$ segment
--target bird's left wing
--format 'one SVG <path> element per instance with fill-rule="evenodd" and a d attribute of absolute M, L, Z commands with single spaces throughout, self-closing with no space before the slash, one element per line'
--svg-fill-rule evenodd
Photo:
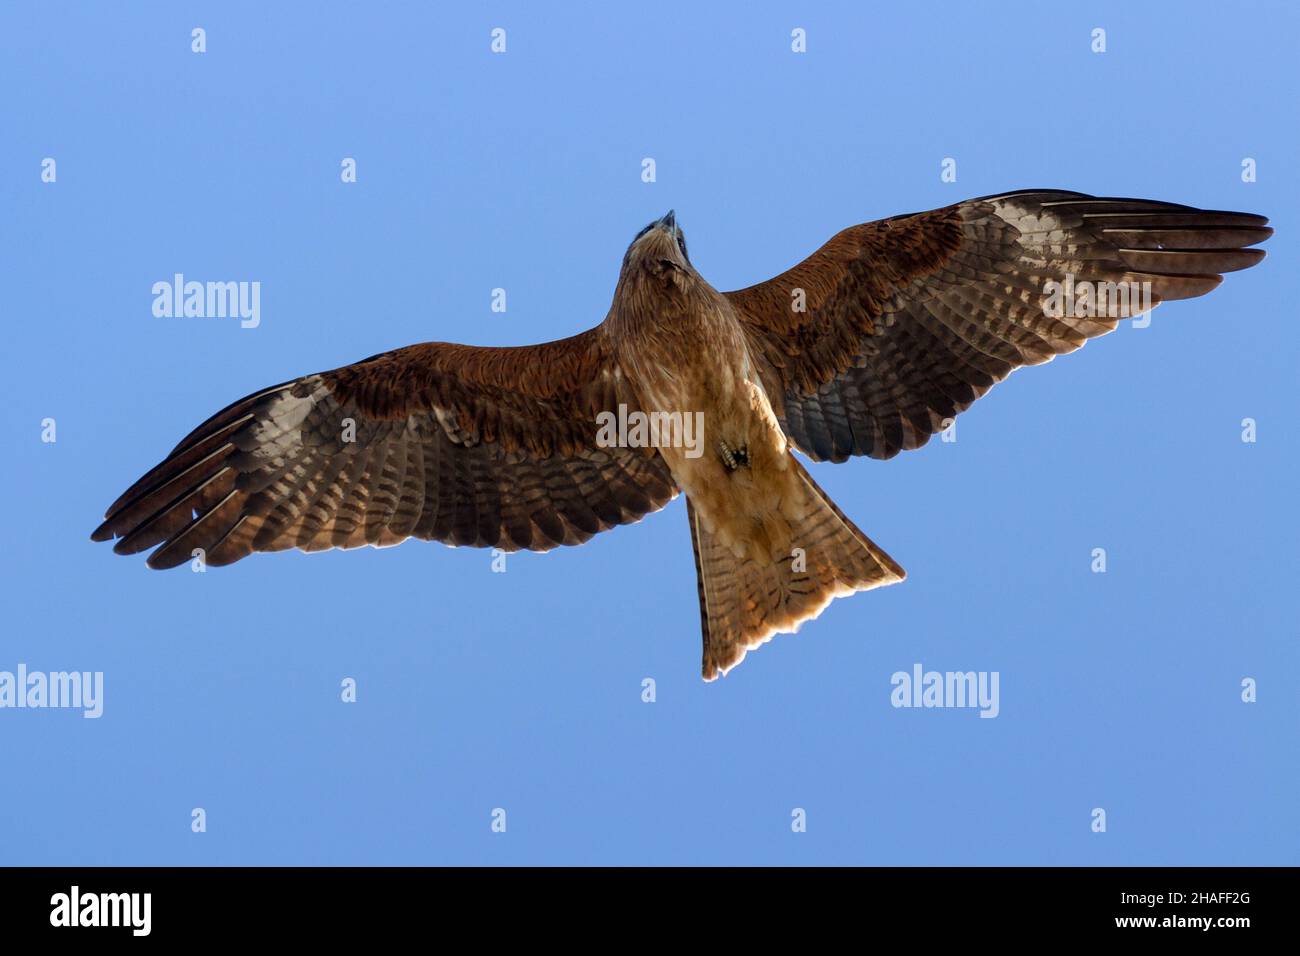
<path fill-rule="evenodd" d="M 885 458 L 920 445 L 1015 368 L 1049 361 L 1162 301 L 1202 295 L 1220 284 L 1221 274 L 1251 266 L 1264 257 L 1263 251 L 1247 248 L 1272 234 L 1264 217 L 1142 200 L 1096 198 L 1077 193 L 1039 190 L 976 199 L 934 211 L 863 224 L 842 231 L 802 263 L 767 282 L 727 294 L 740 319 L 785 433 L 813 459 L 842 461 L 854 454 Z"/>
<path fill-rule="evenodd" d="M 200 552 L 209 565 L 226 565 L 256 551 L 392 545 L 412 536 L 456 545 L 541 550 L 586 542 L 592 535 L 662 508 L 678 491 L 665 463 L 655 450 L 598 446 L 596 415 L 634 402 L 600 327 L 568 339 L 519 348 L 483 348 L 441 343 L 413 345 L 328 372 L 308 376 L 249 395 L 204 422 L 110 507 L 93 540 L 119 539 L 114 550 L 126 555 L 158 546 L 147 563 L 154 568 L 175 567 Z"/>

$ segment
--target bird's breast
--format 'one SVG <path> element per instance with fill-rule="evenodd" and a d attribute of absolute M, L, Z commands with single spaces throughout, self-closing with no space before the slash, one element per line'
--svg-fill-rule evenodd
<path fill-rule="evenodd" d="M 733 407 L 747 393 L 753 367 L 744 333 L 727 300 L 715 293 L 711 296 L 694 297 L 684 305 L 680 303 L 665 304 L 663 311 L 651 320 L 629 323 L 620 346 L 620 359 L 647 410 L 716 412 Z"/>
<path fill-rule="evenodd" d="M 787 443 L 756 370 L 743 329 L 726 299 L 715 293 L 716 300 L 705 301 L 666 320 L 640 323 L 620 341 L 620 361 L 638 398 L 642 413 L 661 426 L 647 430 L 678 484 L 691 499 L 703 521 L 730 542 L 734 536 L 738 546 L 754 517 L 777 513 L 790 493 Z"/>

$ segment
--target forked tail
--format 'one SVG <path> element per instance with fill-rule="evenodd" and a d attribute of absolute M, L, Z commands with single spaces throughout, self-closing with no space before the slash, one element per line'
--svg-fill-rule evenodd
<path fill-rule="evenodd" d="M 765 642 L 776 634 L 795 632 L 803 621 L 815 618 L 835 598 L 904 580 L 905 571 L 861 532 L 817 485 L 795 458 L 789 462 L 803 483 L 802 515 L 791 521 L 791 539 L 775 545 L 767 562 L 738 557 L 706 528 L 689 499 L 687 503 L 696 563 L 703 635 L 703 678 L 709 682 L 741 662 L 747 651 Z"/>

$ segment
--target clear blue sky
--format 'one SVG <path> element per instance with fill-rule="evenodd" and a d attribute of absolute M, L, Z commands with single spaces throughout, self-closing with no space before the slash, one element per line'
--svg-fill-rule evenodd
<path fill-rule="evenodd" d="M 0 667 L 105 672 L 103 718 L 58 710 L 0 710 L 0 862 L 32 864 L 821 863 L 938 864 L 1296 864 L 1297 854 L 1296 394 L 1297 14 L 1294 4 L 636 4 L 266 4 L 19 4 L 0 11 L 5 288 L 3 633 Z M 263 555 L 209 573 L 154 572 L 87 540 L 107 504 L 207 414 L 256 388 L 424 339 L 512 345 L 570 335 L 602 320 L 625 246 L 642 225 L 674 206 L 700 272 L 726 290 L 781 272 L 845 225 L 1000 191 L 1045 186 L 1262 212 L 1279 228 L 1265 264 L 1045 367 L 1019 372 L 960 419 L 957 438 L 892 460 L 815 466 L 816 480 L 911 573 L 905 584 L 836 602 L 798 635 L 775 639 L 714 685 L 700 682 L 697 598 L 684 503 L 573 550 L 509 557 L 507 574 L 492 574 L 490 553 L 415 542 L 383 551 Z M 1001 715 L 890 707 L 890 675 L 913 667 L 999 672 Z M 260 281 L 262 323 L 153 317 L 151 285 L 179 271 L 193 279 Z M 358 183 L 340 183 L 342 158 L 357 159 Z M 491 28 L 507 30 L 506 54 L 489 52 Z M 807 54 L 790 52 L 792 28 L 807 29 Z M 358 703 L 339 701 L 344 677 L 358 681 Z M 1092 28 L 1106 28 L 1107 53 L 1090 52 Z M 957 159 L 958 182 L 939 181 L 944 157 Z M 192 28 L 206 28 L 207 53 L 191 53 Z M 1093 548 L 1107 549 L 1107 573 L 1090 572 Z M 507 289 L 507 313 L 489 310 L 494 287 Z M 657 160 L 657 183 L 640 181 L 642 158 Z M 1258 182 L 1242 183 L 1242 158 L 1257 160 Z M 1245 677 L 1258 681 L 1258 703 L 1240 701 Z M 190 832 L 194 807 L 207 810 L 207 833 Z M 1240 440 L 1245 417 L 1258 420 L 1258 442 Z M 41 183 L 43 158 L 57 160 L 57 182 Z M 507 833 L 490 832 L 495 807 L 507 810 Z M 57 442 L 41 442 L 42 419 L 57 420 Z M 807 811 L 807 833 L 791 832 L 793 808 Z M 1107 810 L 1107 833 L 1090 830 L 1095 807 Z M 645 677 L 657 681 L 657 702 L 640 700 Z"/>

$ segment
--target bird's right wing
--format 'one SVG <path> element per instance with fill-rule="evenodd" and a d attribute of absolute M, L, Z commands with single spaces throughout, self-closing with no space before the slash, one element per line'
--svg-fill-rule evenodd
<path fill-rule="evenodd" d="M 1038 190 L 975 199 L 937 210 L 849 227 L 792 269 L 766 282 L 727 294 L 741 319 L 785 433 L 811 458 L 842 461 L 854 454 L 885 458 L 919 446 L 1014 369 L 1047 361 L 1115 328 L 1119 322 L 1163 301 L 1202 295 L 1218 285 L 1223 273 L 1248 267 L 1265 257 L 1263 251 L 1247 248 L 1272 234 L 1263 217 L 1142 200 L 1096 198 L 1076 193 Z"/>
<path fill-rule="evenodd" d="M 114 551 L 130 555 L 158 545 L 148 562 L 154 568 L 175 567 L 200 549 L 208 565 L 227 565 L 255 551 L 390 545 L 412 537 L 469 546 L 538 550 L 582 543 L 595 534 L 662 508 L 678 491 L 665 463 L 655 450 L 598 446 L 596 415 L 635 403 L 599 327 L 565 340 L 515 348 L 485 348 L 433 342 L 395 350 L 352 365 L 278 385 L 237 401 L 198 427 L 110 507 L 93 540 L 118 539 Z"/>

